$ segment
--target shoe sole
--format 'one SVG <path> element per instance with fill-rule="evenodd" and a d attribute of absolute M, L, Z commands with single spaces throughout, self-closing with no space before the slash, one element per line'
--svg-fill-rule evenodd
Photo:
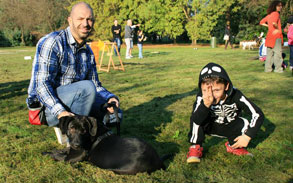
<path fill-rule="evenodd" d="M 200 162 L 200 158 L 195 157 L 191 157 L 187 159 L 187 163 L 199 163 Z"/>
<path fill-rule="evenodd" d="M 253 154 L 252 153 L 244 154 L 236 154 L 230 151 L 226 151 L 229 153 L 237 156 L 252 156 L 253 158 Z"/>

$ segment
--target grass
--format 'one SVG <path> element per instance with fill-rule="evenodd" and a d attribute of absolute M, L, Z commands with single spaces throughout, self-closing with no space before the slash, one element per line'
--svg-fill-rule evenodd
<path fill-rule="evenodd" d="M 292 129 L 293 125 L 292 108 L 293 94 L 292 90 L 293 78 L 288 69 L 283 74 L 269 73 L 264 73 L 263 62 L 251 59 L 258 55 L 257 50 L 251 51 L 237 49 L 233 50 L 225 50 L 221 48 L 215 48 L 203 47 L 196 50 L 189 46 L 179 47 L 146 47 L 144 49 L 144 59 L 138 59 L 124 60 L 125 72 L 112 70 L 108 73 L 100 71 L 99 78 L 106 88 L 119 96 L 124 114 L 124 120 L 122 126 L 122 136 L 134 136 L 142 138 L 154 146 L 160 154 L 174 153 L 173 159 L 166 161 L 167 171 L 159 170 L 150 175 L 141 173 L 134 176 L 116 175 L 110 171 L 100 169 L 85 162 L 73 164 L 62 162 L 55 162 L 46 156 L 42 156 L 40 152 L 49 151 L 55 148 L 63 148 L 57 142 L 53 129 L 45 126 L 34 126 L 29 124 L 25 100 L 31 72 L 32 60 L 24 60 L 24 56 L 33 56 L 35 51 L 34 47 L 10 48 L 0 48 L 0 55 L 0 150 L 0 182 L 14 183 L 19 182 L 31 183 L 48 182 L 97 182 L 101 183 L 112 182 L 162 182 L 167 183 L 179 182 L 227 182 L 262 183 L 293 182 L 293 148 Z M 207 136 L 204 146 L 204 155 L 201 164 L 186 165 L 186 155 L 189 145 L 187 138 L 189 127 L 189 119 L 197 91 L 198 74 L 202 67 L 209 62 L 215 62 L 223 66 L 229 74 L 234 86 L 238 88 L 261 108 L 265 115 L 265 122 L 257 136 L 249 145 L 248 150 L 253 153 L 255 157 L 239 157 L 226 153 L 224 145 L 225 140 Z M 126 50 L 122 49 L 122 59 Z M 137 49 L 133 54 L 137 57 Z M 289 55 L 287 48 L 285 52 Z"/>

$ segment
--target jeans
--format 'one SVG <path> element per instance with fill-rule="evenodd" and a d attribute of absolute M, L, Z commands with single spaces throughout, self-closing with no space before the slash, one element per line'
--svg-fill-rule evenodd
<path fill-rule="evenodd" d="M 119 54 L 120 52 L 121 42 L 120 38 L 114 38 L 114 42 L 116 42 L 118 49 Z M 114 49 L 115 47 L 114 51 L 116 56 L 117 56 L 117 51 L 115 46 Z"/>
<path fill-rule="evenodd" d="M 97 95 L 96 88 L 92 81 L 86 80 L 77 82 L 71 84 L 58 87 L 55 91 L 60 101 L 66 110 L 75 114 L 88 116 L 92 116 L 96 117 L 96 115 L 102 115 L 103 112 L 100 111 L 101 107 L 101 105 L 107 102 L 106 100 Z M 49 126 L 54 126 L 58 125 L 59 121 L 55 116 L 51 114 L 51 112 L 46 107 L 45 113 L 48 125 Z"/>
<path fill-rule="evenodd" d="M 289 58 L 290 67 L 293 67 L 293 45 L 289 45 L 290 51 L 290 60 Z"/>
<path fill-rule="evenodd" d="M 137 44 L 139 51 L 139 58 L 143 58 L 142 53 L 143 47 L 142 49 L 143 45 L 141 44 Z"/>

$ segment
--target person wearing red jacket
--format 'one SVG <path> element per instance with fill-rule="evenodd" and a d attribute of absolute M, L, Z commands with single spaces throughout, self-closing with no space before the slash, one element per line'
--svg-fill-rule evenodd
<path fill-rule="evenodd" d="M 283 37 L 282 33 L 280 16 L 280 12 L 282 9 L 282 2 L 280 1 L 273 1 L 270 5 L 267 10 L 267 16 L 263 18 L 260 22 L 260 25 L 268 27 L 268 33 L 267 33 L 265 46 L 267 47 L 267 57 L 265 65 L 265 72 L 272 72 L 272 66 L 274 63 L 275 67 L 274 72 L 281 73 L 283 72 L 282 65 L 283 60 L 282 57 L 282 49 Z"/>

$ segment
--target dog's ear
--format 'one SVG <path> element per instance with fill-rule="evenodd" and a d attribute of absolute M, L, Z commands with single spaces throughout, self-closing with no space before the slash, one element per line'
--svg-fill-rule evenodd
<path fill-rule="evenodd" d="M 87 117 L 87 121 L 89 125 L 89 132 L 91 136 L 95 136 L 97 133 L 97 120 L 95 118 L 91 117 Z"/>
<path fill-rule="evenodd" d="M 62 134 L 66 134 L 66 133 L 68 129 L 68 125 L 70 121 L 70 118 L 72 117 L 67 116 L 63 116 L 65 117 L 61 117 L 59 120 L 59 122 L 58 126 L 61 130 Z"/>

